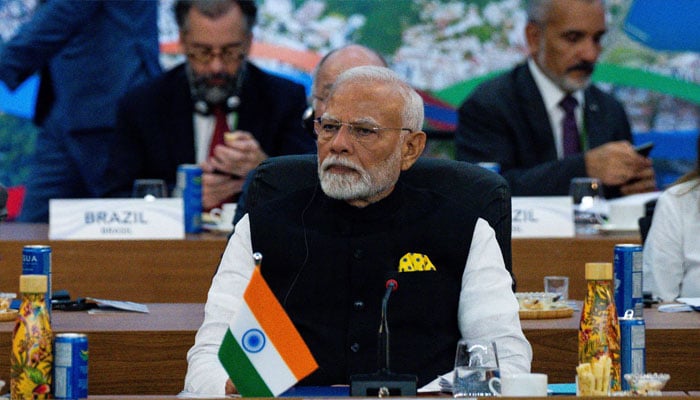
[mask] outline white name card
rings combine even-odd
[[[512,238],[557,237],[573,237],[575,233],[573,218],[572,198],[567,196],[558,196],[554,197],[512,197]]]
[[[183,200],[179,198],[169,198],[152,200],[138,199],[57,199],[49,201],[49,240],[118,240],[141,239],[184,239],[184,215]]]

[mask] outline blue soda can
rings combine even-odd
[[[195,164],[183,164],[178,166],[177,175],[177,189],[182,195],[184,206],[185,233],[197,233],[202,231],[202,222],[201,218],[202,210],[202,168]]]
[[[55,336],[54,347],[54,397],[57,399],[87,399],[88,395],[88,342],[86,334],[72,333],[60,333]]]
[[[51,264],[52,254],[51,247],[47,245],[26,245],[23,247],[22,258],[22,275],[47,275],[47,289],[46,302],[49,315],[51,315],[52,278],[52,269]]]
[[[614,270],[615,302],[619,317],[623,317],[625,310],[633,309],[635,317],[643,317],[643,298],[642,289],[643,285],[642,280],[643,270],[642,259],[642,246],[635,244],[619,244],[614,246]]]
[[[620,341],[621,346],[620,350],[621,360],[621,374],[623,378],[625,374],[634,373],[645,373],[645,323],[644,318],[634,317],[634,311],[630,309],[625,311],[624,316],[619,319],[621,340]],[[629,390],[629,384],[625,379],[622,379],[622,390]]]
[[[500,174],[500,164],[495,162],[480,162],[476,164],[481,167],[489,170],[498,174]]]

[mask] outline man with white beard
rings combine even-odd
[[[501,373],[529,372],[532,353],[520,327],[517,302],[511,290],[511,282],[491,226],[467,208],[429,189],[417,189],[401,181],[401,172],[410,169],[425,147],[426,135],[422,130],[424,105],[419,95],[388,68],[362,65],[342,73],[333,85],[323,114],[313,122],[317,137],[319,184],[261,204],[241,219],[229,241],[212,284],[205,309],[205,320],[189,353],[185,391],[206,395],[232,394],[237,391],[216,357],[227,326],[240,308],[242,296],[254,268],[253,252],[260,252],[264,257],[260,271],[314,356],[319,368],[298,385],[324,386],[349,383],[351,375],[377,371],[377,326],[387,278],[397,279],[399,287],[389,304],[392,372],[416,375],[420,387],[453,370],[455,345],[460,338],[497,342]]]

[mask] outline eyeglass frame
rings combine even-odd
[[[403,127],[399,128],[395,127],[365,126],[360,126],[362,123],[354,123],[344,122],[333,119],[326,118],[326,121],[336,124],[336,132],[331,134],[327,133],[319,134],[318,130],[321,128],[321,122],[325,119],[322,117],[313,119],[314,125],[313,131],[317,140],[329,140],[338,134],[343,125],[344,126],[348,127],[350,133],[354,139],[360,142],[364,141],[373,140],[374,137],[378,137],[380,132],[388,130],[408,131],[410,133],[414,132],[412,129]],[[371,132],[363,133],[359,130],[366,130]],[[327,135],[327,137],[322,137],[322,135]]]
[[[185,54],[189,60],[205,65],[209,64],[218,56],[223,64],[230,65],[240,62],[245,54],[245,50],[246,42],[236,42],[220,47],[215,50],[212,46],[201,44],[185,44],[186,49]]]

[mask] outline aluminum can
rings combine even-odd
[[[480,162],[476,164],[481,167],[489,170],[498,174],[500,174],[500,164],[496,162]]]
[[[642,246],[635,244],[616,244],[614,250],[614,273],[615,301],[619,317],[623,316],[625,311],[631,309],[634,311],[634,317],[643,317],[643,295],[642,291],[643,285],[642,278],[643,274],[642,255]]]
[[[202,231],[202,222],[201,218],[202,210],[202,168],[195,164],[183,164],[178,166],[177,175],[176,193],[182,197],[184,206],[185,233],[197,233]]]
[[[54,347],[54,397],[57,399],[87,399],[88,395],[88,340],[86,334],[74,333],[62,333],[55,336]]]
[[[22,275],[47,275],[47,288],[46,303],[49,316],[51,315],[52,281],[52,251],[50,246],[46,245],[26,245],[23,247],[22,258]]]
[[[629,373],[645,373],[645,322],[643,318],[635,317],[632,309],[626,311],[623,317],[619,318],[620,330],[621,337],[620,342],[621,347],[620,351],[621,355],[621,372],[622,376]],[[622,390],[629,390],[629,384],[624,378],[622,381]]]

